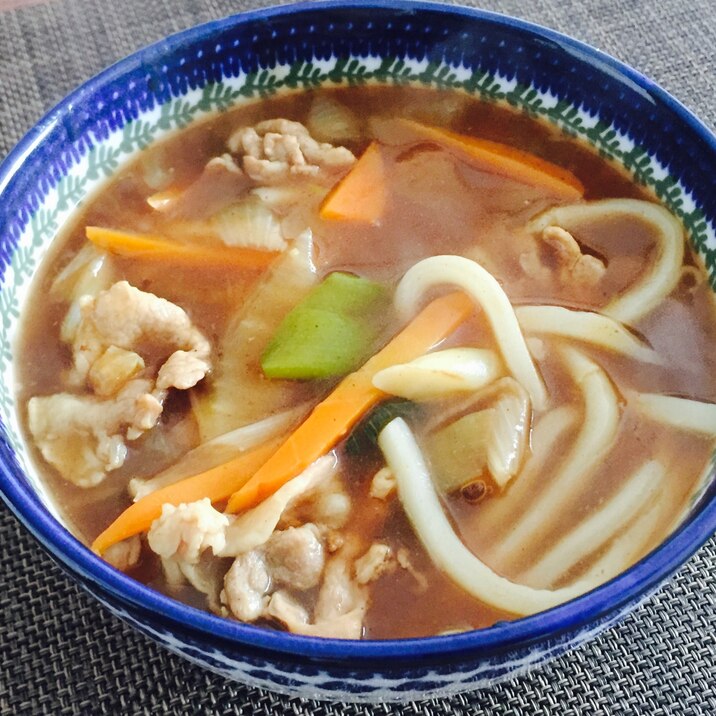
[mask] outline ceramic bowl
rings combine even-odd
[[[350,642],[297,636],[221,619],[185,606],[142,586],[99,560],[62,526],[31,465],[15,416],[12,343],[31,279],[56,232],[78,204],[128,159],[161,137],[217,111],[278,92],[328,85],[374,82],[458,88],[490,102],[506,103],[580,138],[652,190],[680,218],[715,284],[716,138],[681,105],[643,76],[589,47],[554,32],[502,16],[451,6],[401,2],[322,2],[268,9],[223,19],[178,34],[131,55],[83,85],[40,120],[0,167],[0,255],[2,324],[0,330],[1,489],[8,506],[66,572],[121,619],[173,651],[213,671],[248,684],[304,696],[348,700],[402,700],[474,689],[536,666],[581,643],[615,622],[652,592],[698,549],[716,528],[716,494],[713,481],[696,502],[687,520],[665,543],[621,576],[576,600],[541,614],[470,633],[401,641]]]

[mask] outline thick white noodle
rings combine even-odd
[[[653,420],[678,429],[707,435],[716,436],[716,404],[658,394],[646,393],[635,393],[630,396],[634,406],[640,413]]]
[[[309,404],[305,404],[280,413],[221,435],[200,445],[188,452],[174,464],[165,470],[148,479],[134,478],[129,482],[129,491],[135,502],[153,492],[183,479],[210,469],[232,459],[242,452],[249,450],[286,431],[311,409]]]
[[[510,301],[498,282],[492,275],[476,262],[460,256],[440,255],[422,260],[409,269],[398,284],[395,296],[395,304],[399,313],[406,319],[415,313],[425,293],[434,287],[442,285],[455,286],[466,292],[485,313],[497,341],[503,359],[509,371],[524,387],[530,395],[534,408],[539,411],[545,408],[548,400],[545,386],[532,360]]]
[[[542,590],[515,583],[497,574],[468,549],[458,537],[444,512],[424,459],[408,425],[398,417],[387,425],[379,435],[378,442],[388,464],[395,475],[400,499],[406,513],[424,547],[435,565],[467,592],[485,603],[517,615],[528,615],[549,609],[582,594],[591,587],[580,582],[558,590]]]
[[[579,562],[595,552],[626,527],[657,495],[666,472],[664,467],[659,461],[649,461],[640,468],[596,511],[565,535],[525,571],[520,575],[520,579],[531,585],[546,588],[555,583]]]
[[[487,349],[461,347],[437,351],[423,355],[407,363],[392,365],[377,372],[373,377],[373,385],[384,392],[415,401],[435,400],[459,393],[474,392],[495,381],[503,372],[502,362],[494,351]]]
[[[588,343],[650,364],[659,364],[663,361],[656,352],[637,338],[620,323],[612,318],[594,312],[573,310],[558,306],[526,305],[515,309],[520,326],[525,333],[544,334],[568,338]]]
[[[657,230],[656,258],[652,266],[625,293],[611,301],[602,311],[607,315],[628,324],[637,321],[653,310],[659,302],[673,290],[679,281],[684,249],[684,231],[678,220],[664,208],[654,203],[632,199],[609,199],[592,202],[556,207],[548,210],[530,221],[527,228],[534,233],[542,232],[547,226],[556,225],[568,230],[579,223],[611,219],[616,215],[624,215],[639,218]]]
[[[573,406],[562,405],[544,414],[533,427],[531,439],[532,451],[523,468],[514,479],[514,483],[503,496],[493,498],[480,505],[479,514],[480,531],[491,538],[500,534],[509,528],[515,518],[529,504],[540,489],[546,463],[553,454],[553,449],[559,438],[577,422],[578,412]]]
[[[585,487],[591,473],[601,462],[614,442],[619,424],[620,413],[616,394],[608,377],[598,365],[573,348],[562,348],[562,354],[573,379],[583,393],[584,411],[583,426],[561,467],[546,486],[538,493],[520,520],[495,548],[491,555],[493,563],[505,568],[521,557],[523,551],[541,535],[559,523],[561,516]]]
[[[659,501],[654,501],[611,542],[603,554],[589,568],[583,579],[595,583],[603,583],[618,575],[646,554],[648,547],[660,526],[663,515],[663,509]]]

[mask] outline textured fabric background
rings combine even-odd
[[[716,714],[716,541],[712,539],[656,597],[618,626],[586,646],[525,677],[480,692],[444,700],[397,706],[344,706],[289,699],[236,685],[203,671],[162,650],[100,609],[57,569],[2,506],[0,514],[0,714],[184,714],[199,713],[324,715],[413,714],[559,714],[563,716],[587,714]],[[194,24],[249,8],[273,4],[259,0],[52,0],[22,9],[0,12],[0,159],[44,111],[82,81],[138,47]],[[547,25],[597,46],[647,74],[680,99],[713,128],[716,123],[716,2],[712,0],[581,0],[492,0],[473,4]]]

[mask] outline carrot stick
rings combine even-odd
[[[384,393],[372,385],[374,374],[391,365],[409,361],[423,354],[447,336],[473,312],[473,302],[465,294],[456,292],[434,300],[380,351],[367,361],[360,369],[346,377],[325,400],[318,404],[311,414],[254,475],[228,501],[227,512],[236,513],[261,502],[331,449],[345,436],[367,410],[380,401]]]
[[[238,247],[213,247],[181,244],[158,236],[151,236],[94,226],[86,226],[86,236],[95,245],[117,255],[153,261],[168,261],[189,265],[199,265],[207,267],[223,267],[235,265],[250,269],[267,267],[276,256],[277,252]]]
[[[177,506],[182,503],[188,503],[208,497],[214,502],[226,499],[243,485],[276,449],[281,441],[275,439],[256,448],[241,454],[228,462],[194,476],[179,481],[149,494],[129,507],[106,529],[96,538],[92,545],[92,550],[101,555],[111,546],[127,538],[148,530],[154,520],[160,517],[164,503]]]
[[[372,224],[379,220],[384,213],[387,201],[384,166],[379,147],[376,142],[372,142],[353,166],[350,172],[331,190],[322,203],[319,213],[322,219],[350,221]]]
[[[531,186],[542,187],[567,200],[576,200],[584,195],[584,186],[571,172],[557,165],[511,146],[488,140],[463,135],[439,128],[424,125],[409,119],[398,119],[399,124],[407,130],[425,140],[437,143],[447,150],[485,170]]]

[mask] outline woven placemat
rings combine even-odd
[[[704,547],[658,595],[612,630],[543,669],[486,690],[449,699],[394,706],[331,705],[285,698],[225,681],[175,657],[109,615],[69,581],[2,506],[0,514],[0,713],[5,714],[290,714],[345,715],[388,714],[601,714],[716,714],[716,540]],[[41,4],[0,14],[0,158],[40,116],[71,89],[113,61],[162,36],[203,21],[271,3],[248,0],[53,0]],[[536,0],[495,0],[479,3],[482,7],[518,16],[561,30],[613,54],[658,81],[713,127],[716,123],[716,2],[709,0],[685,3],[680,0]]]

